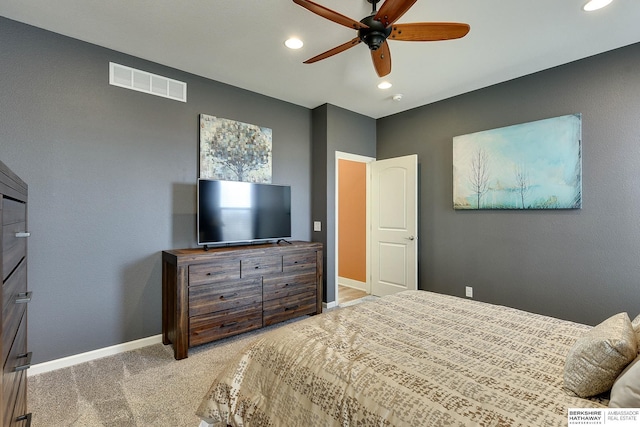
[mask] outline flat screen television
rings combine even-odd
[[[208,246],[287,239],[291,237],[291,186],[206,179],[199,179],[197,189],[197,228],[198,244]]]

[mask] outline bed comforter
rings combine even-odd
[[[496,426],[566,426],[568,408],[603,407],[608,403],[604,398],[584,399],[572,396],[563,389],[563,371],[566,355],[577,338],[592,327],[500,306],[424,291],[407,291],[373,301],[335,310],[285,326],[267,333],[252,342],[234,363],[228,365],[215,381],[196,412],[203,420],[215,426]]]

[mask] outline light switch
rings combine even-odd
[[[314,231],[320,231],[322,230],[321,221],[314,221]]]

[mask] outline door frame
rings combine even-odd
[[[335,275],[334,280],[335,288],[334,292],[335,298],[334,304],[338,307],[339,296],[338,292],[339,262],[339,223],[338,219],[339,205],[339,160],[345,160],[358,162],[366,164],[366,225],[366,287],[366,293],[371,294],[370,254],[370,186],[371,184],[370,163],[376,160],[376,158],[338,151],[335,151],[335,187],[334,191],[335,199],[335,210],[334,214],[335,234],[334,238],[335,246],[335,258],[334,262],[335,270]]]

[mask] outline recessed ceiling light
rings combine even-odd
[[[300,39],[296,38],[290,38],[285,41],[285,44],[288,48],[293,49],[299,49],[303,46],[303,42]]]
[[[379,83],[377,87],[380,89],[388,89],[392,87],[392,85],[391,83],[387,81],[382,81],[384,82]]]
[[[608,5],[613,1],[611,0],[590,0],[583,6],[583,10],[588,12],[597,10],[602,8]]]

